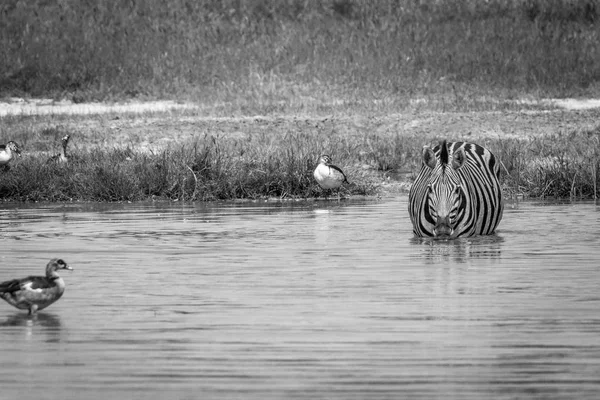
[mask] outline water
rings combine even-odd
[[[50,257],[62,257],[76,270],[62,274],[68,286],[62,299],[32,318],[2,302],[0,306],[0,398],[45,399],[231,399],[283,399],[296,398],[367,399],[598,398],[600,394],[600,209],[594,204],[547,204],[525,203],[507,208],[497,236],[440,242],[413,239],[407,212],[406,197],[381,201],[190,205],[166,204],[5,206],[0,210],[1,280],[41,273]]]

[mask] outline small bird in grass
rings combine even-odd
[[[15,141],[10,141],[5,145],[0,145],[0,165],[5,169],[10,169],[9,163],[15,158],[15,155],[20,156],[21,152],[19,145]]]
[[[59,153],[50,157],[47,162],[49,163],[53,162],[58,163],[67,163],[68,161],[67,150],[68,143],[70,139],[70,135],[68,134],[62,138],[61,142],[62,148],[61,153]]]
[[[59,275],[57,271],[62,269],[73,270],[64,260],[55,258],[50,260],[46,267],[46,276],[31,276],[24,278],[11,280],[0,283],[0,297],[8,303],[19,309],[27,309],[30,315],[47,307],[58,300],[63,295],[65,288],[65,283]]]
[[[319,158],[319,162],[314,172],[314,178],[322,189],[335,189],[340,187],[344,182],[349,183],[342,169],[330,163],[332,158],[328,155],[323,155]]]

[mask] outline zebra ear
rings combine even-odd
[[[456,170],[462,167],[466,159],[466,157],[463,148],[459,148],[453,153],[452,167]]]
[[[437,161],[436,160],[434,151],[429,147],[430,146],[425,145],[422,150],[423,154],[423,161],[425,165],[432,169],[435,167]]]

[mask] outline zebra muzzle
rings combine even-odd
[[[442,237],[451,236],[453,233],[453,229],[450,225],[449,220],[448,218],[438,218],[435,225],[433,232],[436,237]]]

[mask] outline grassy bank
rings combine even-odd
[[[60,128],[45,129],[39,132],[22,131],[21,139],[32,151],[19,159],[11,170],[0,174],[0,199],[22,201],[58,201],[73,200],[96,201],[132,201],[154,199],[201,201],[228,199],[297,198],[337,196],[337,192],[322,191],[312,177],[318,155],[326,149],[349,176],[351,183],[340,190],[342,195],[374,195],[381,177],[375,171],[384,167],[389,170],[397,152],[406,151],[399,139],[395,145],[371,135],[364,136],[335,134],[333,126],[316,132],[311,127],[300,124],[295,130],[282,134],[259,132],[241,137],[205,133],[158,149],[142,149],[134,144],[130,147],[103,147],[84,145],[85,149],[73,151],[68,163],[64,165],[46,162],[53,151],[47,151],[48,143],[58,143],[58,138],[68,133],[77,141],[78,132]],[[372,148],[372,152],[364,153],[357,159],[355,153],[358,148]],[[19,141],[19,135],[13,135],[14,140]],[[381,167],[376,162],[387,163]]]
[[[337,195],[320,190],[312,176],[319,153],[332,154],[335,164],[343,168],[350,182],[341,189],[342,196],[367,196],[406,191],[420,168],[422,145],[442,139],[474,141],[491,149],[502,162],[501,181],[507,198],[559,198],[590,199],[598,194],[598,163],[600,159],[598,112],[591,111],[586,113],[434,113],[391,117],[387,119],[373,117],[308,119],[291,118],[208,119],[186,114],[165,116],[75,117],[12,117],[3,119],[0,136],[17,141],[23,148],[23,156],[14,163],[10,171],[0,171],[0,199],[22,201],[133,201],[155,199],[202,201],[225,199],[308,198]],[[71,134],[70,161],[65,165],[46,163],[48,157],[59,150],[60,137]]]
[[[509,197],[520,196],[534,198],[569,199],[596,199],[600,193],[598,187],[600,183],[598,179],[600,158],[600,125],[593,128],[564,132],[549,136],[516,140],[498,140],[494,147],[505,168],[503,181],[506,193]]]
[[[486,100],[528,97],[600,96],[600,0],[587,0],[395,1],[331,0],[308,2],[303,0],[193,1],[180,0],[135,2],[102,0],[88,4],[73,0],[57,2],[7,0],[0,5],[0,96],[66,97],[77,101],[164,98],[193,100],[223,112],[256,113],[325,110],[350,107],[383,110],[398,110],[407,106],[410,99],[425,98],[437,109],[452,110],[499,106]]]

